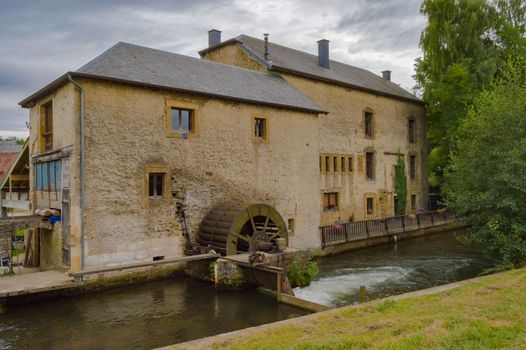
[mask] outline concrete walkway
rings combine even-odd
[[[36,272],[11,276],[4,276],[0,277],[0,299],[10,297],[26,295],[76,287],[71,277],[63,272],[55,271],[50,271]]]

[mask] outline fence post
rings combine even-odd
[[[367,238],[369,238],[369,229],[368,224],[369,220],[367,220],[366,222],[365,220],[365,225]]]
[[[434,214],[435,213],[431,212],[431,227],[434,227],[435,226],[434,221]]]
[[[385,218],[383,219],[384,221],[385,235],[388,235],[388,228],[387,219]]]
[[[417,212],[416,217],[417,221],[418,229],[420,229],[420,215],[422,214],[418,213]]]
[[[404,214],[402,217],[401,215],[402,227],[404,233],[405,231],[405,217],[406,217]]]

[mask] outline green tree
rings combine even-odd
[[[407,178],[405,170],[405,162],[403,157],[401,154],[397,154],[395,169],[394,184],[394,189],[396,193],[395,210],[395,215],[406,215],[407,199]]]
[[[507,62],[511,60],[523,62],[522,68],[524,72],[526,52],[525,23],[526,1],[522,0],[424,0],[420,12],[428,17],[428,24],[422,33],[420,43],[424,56],[417,59],[415,66],[417,85],[421,92],[424,100],[428,105],[428,138],[430,153],[430,185],[440,185],[444,171],[450,160],[450,152],[458,135],[458,129],[475,97],[506,69]]]
[[[474,98],[474,103],[469,109],[466,118],[460,123],[456,145],[451,157],[451,163],[445,175],[445,184],[444,188],[447,199],[447,205],[465,220],[469,230],[465,239],[469,242],[475,244],[488,253],[495,254],[507,264],[520,265],[526,258],[526,94],[526,85],[520,72],[524,69],[519,63],[518,67],[502,73],[504,77]]]

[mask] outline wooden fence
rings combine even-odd
[[[451,211],[442,211],[427,212],[410,215],[397,216],[380,219],[358,221],[341,224],[320,227],[322,244],[322,247],[324,247],[376,237],[388,236],[419,229],[444,225],[457,220]]]

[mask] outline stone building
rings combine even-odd
[[[221,42],[221,31],[211,30],[209,34],[209,47],[199,52],[202,58],[264,72],[271,72],[280,75],[319,106],[330,113],[319,118],[320,138],[319,162],[321,199],[322,203],[321,225],[333,224],[339,217],[344,221],[394,216],[395,195],[393,187],[394,167],[397,154],[404,155],[408,177],[408,207],[410,213],[427,206],[427,162],[425,105],[421,100],[391,81],[391,71],[384,71],[380,76],[363,69],[329,59],[329,40],[318,40],[318,56],[269,42],[267,34],[263,40],[244,35]]]
[[[67,268],[73,271],[184,256],[184,230],[175,216],[176,205],[184,204],[191,234],[201,231],[213,208],[223,203],[263,203],[279,214],[281,234],[286,236],[290,246],[302,249],[320,247],[319,226],[346,220],[393,215],[393,165],[396,154],[403,154],[410,166],[409,195],[413,210],[425,206],[426,176],[424,107],[422,102],[395,84],[370,72],[328,60],[328,41],[320,42],[320,57],[245,36],[221,42],[219,31],[210,31],[210,47],[200,52],[202,60],[120,42],[76,71],[66,73],[19,103],[29,109],[30,197],[32,209],[56,209],[62,218],[51,230],[39,230],[41,268]],[[259,225],[251,220],[252,227]]]
[[[295,229],[289,236],[289,244],[303,249],[319,245],[318,155],[319,143],[318,114],[325,112],[279,76],[123,43],[119,43],[75,72],[69,72],[22,101],[21,105],[29,109],[30,129],[31,178],[33,208],[61,209],[62,222],[55,224],[53,231],[41,230],[41,267],[57,268],[67,265],[76,270],[182,256],[184,242],[180,225],[174,215],[176,198],[186,203],[191,232],[195,232],[200,221],[214,205],[226,201],[267,203],[277,210],[285,220],[295,220]]]

